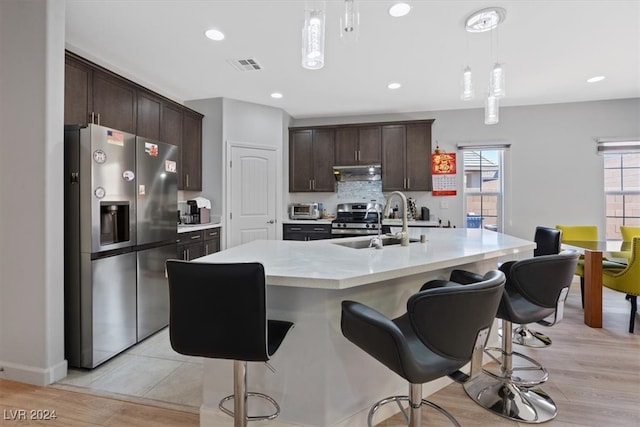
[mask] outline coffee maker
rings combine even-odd
[[[199,208],[196,200],[188,200],[185,202],[179,202],[180,211],[183,212],[180,216],[180,222],[183,224],[205,224],[210,222],[210,209],[206,208]]]

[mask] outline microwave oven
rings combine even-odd
[[[291,203],[289,210],[289,215],[290,219],[319,219],[322,217],[323,205],[320,203]]]

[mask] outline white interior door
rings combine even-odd
[[[228,245],[231,247],[259,239],[270,240],[276,238],[276,209],[277,195],[276,170],[276,149],[238,146],[231,145],[230,149],[229,178],[228,188],[230,192],[229,231]]]

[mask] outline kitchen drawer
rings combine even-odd
[[[312,240],[327,239],[331,238],[331,224],[294,224],[291,223],[287,224],[283,224],[283,240],[301,240],[305,241]]]
[[[178,233],[177,238],[177,244],[186,244],[192,242],[190,243],[201,241],[203,240],[203,235],[202,231],[192,231],[190,232]]]
[[[208,229],[202,230],[203,235],[203,239],[206,240],[219,239],[220,237],[220,228],[210,228],[212,229]]]

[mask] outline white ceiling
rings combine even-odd
[[[360,0],[360,35],[355,46],[342,43],[339,36],[339,19],[344,2],[327,0],[325,67],[315,72],[301,68],[301,30],[304,19],[305,0],[273,1],[149,0],[67,0],[66,27],[67,48],[171,98],[181,101],[206,98],[223,97],[280,107],[296,118],[365,114],[394,113],[482,107],[491,59],[491,33],[467,33],[464,28],[465,19],[473,12],[489,6],[500,6],[507,10],[506,20],[498,27],[497,57],[505,64],[507,97],[501,101],[501,106],[508,106],[640,97],[640,0],[571,0],[464,1],[458,0],[412,0],[412,13],[402,18],[391,18],[386,12],[392,0]],[[459,81],[463,66],[469,64],[475,73],[476,99],[465,102],[459,99]],[[264,70],[239,72],[227,60],[255,58]],[[204,31],[214,26],[227,35],[221,43],[204,38]],[[588,85],[586,79],[596,75],[606,75],[605,81]],[[392,81],[401,82],[401,88],[392,92],[385,86]],[[271,99],[270,94],[275,91],[285,94],[281,100]]]

